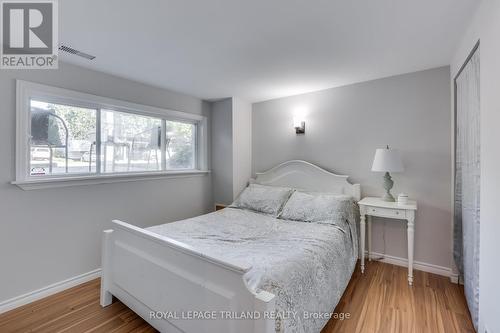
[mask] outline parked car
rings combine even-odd
[[[49,160],[50,158],[50,148],[44,147],[32,147],[31,150],[31,159],[34,160]]]
[[[78,161],[79,160],[83,161],[83,156],[87,151],[87,153],[90,151],[91,147],[91,141],[87,140],[78,140],[72,139],[69,141],[68,154],[68,158],[72,160]]]
[[[75,161],[82,160],[82,157],[85,152],[79,151],[68,151],[68,158]]]
[[[89,162],[90,160],[90,154],[87,150],[87,152],[84,152],[81,156],[81,161],[84,162]],[[95,162],[97,160],[95,152],[93,152],[92,157],[92,162]]]

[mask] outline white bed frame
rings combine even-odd
[[[274,294],[264,291],[255,293],[247,289],[242,276],[251,268],[243,264],[209,256],[188,245],[121,221],[113,220],[113,229],[104,231],[102,249],[101,303],[103,307],[111,304],[113,295],[161,332],[190,332],[271,333],[275,331],[274,319],[267,316],[275,310]],[[257,173],[256,179],[250,182],[261,184],[292,187],[310,191],[319,191],[350,195],[356,200],[360,200],[360,185],[348,183],[347,176],[336,175],[305,161],[293,160],[281,164],[263,173]],[[241,319],[242,315],[253,315],[255,319]],[[221,320],[222,316],[233,319]],[[164,319],[155,319],[161,315]],[[235,314],[241,318],[235,319]],[[156,318],[150,316],[155,313]],[[209,319],[214,317],[218,320]]]

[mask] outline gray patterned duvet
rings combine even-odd
[[[217,212],[189,219],[147,228],[148,230],[185,243],[216,257],[230,259],[251,265],[252,269],[244,275],[245,282],[251,290],[262,289],[275,294],[277,310],[285,314],[282,319],[277,321],[277,332],[301,332],[319,333],[328,320],[327,315],[334,310],[350,279],[357,257],[357,239],[353,212],[348,212],[350,222],[342,219],[320,223],[299,222],[276,219],[269,216],[241,209],[227,208]]]

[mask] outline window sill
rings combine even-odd
[[[210,171],[194,170],[185,170],[181,171],[173,171],[151,172],[144,173],[112,174],[94,176],[58,177],[18,181],[11,182],[11,184],[16,185],[24,190],[31,190],[53,188],[87,185],[98,184],[103,184],[149,180],[172,178],[199,177],[204,176],[210,173]]]

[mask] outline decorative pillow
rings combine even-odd
[[[295,191],[285,205],[279,217],[281,219],[310,222],[326,222],[335,223],[340,220],[347,220],[352,209],[352,200],[349,196],[320,193],[305,192]]]
[[[286,201],[287,201],[291,194],[294,190],[290,188],[282,187],[268,186],[256,184],[250,184],[231,205],[230,207],[246,209],[271,215],[277,217]]]

